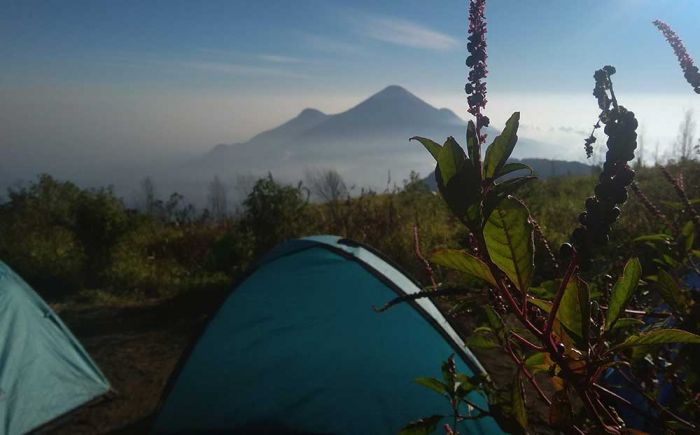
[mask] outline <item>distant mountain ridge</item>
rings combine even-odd
[[[523,163],[529,166],[533,169],[534,175],[541,179],[545,179],[560,176],[579,176],[592,174],[594,167],[580,162],[534,158],[527,158],[523,159],[509,159],[508,162],[518,162]],[[438,190],[434,172],[432,172],[423,181],[433,192]],[[517,171],[509,175],[515,176],[526,175],[528,171]]]
[[[463,142],[467,124],[449,109],[437,109],[400,86],[391,85],[343,112],[329,115],[315,109],[307,108],[289,121],[255,136],[246,142],[228,145],[217,145],[212,150],[187,164],[185,168],[195,178],[219,176],[224,177],[233,173],[264,174],[270,172],[277,177],[299,179],[307,169],[332,168],[338,170],[349,182],[370,186],[380,186],[385,184],[388,172],[398,179],[406,178],[412,169],[427,174],[431,169],[432,161],[419,144],[407,140],[414,135],[425,136],[441,141],[450,135]],[[544,155],[547,145],[521,137],[517,151],[526,155]],[[489,127],[486,132],[491,138],[499,132]]]

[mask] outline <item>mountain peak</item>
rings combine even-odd
[[[298,116],[298,118],[313,118],[322,116],[326,115],[322,112],[316,109],[312,108],[306,108],[300,112]]]
[[[403,97],[415,97],[414,95],[404,88],[400,86],[396,85],[389,85],[382,90],[378,92],[369,98],[375,97],[373,98],[384,97],[392,98]]]

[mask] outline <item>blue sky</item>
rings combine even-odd
[[[343,110],[389,84],[400,84],[435,105],[449,107],[465,118],[463,86],[465,74],[466,1],[271,0],[225,1],[19,1],[1,1],[0,28],[0,126],[5,133],[0,140],[0,153],[44,143],[46,147],[164,149],[198,152],[218,143],[242,140],[287,119],[309,105],[331,113]],[[590,95],[593,71],[606,63],[617,66],[616,85],[621,101],[638,104],[642,123],[650,140],[668,142],[674,135],[682,111],[697,107],[697,98],[684,80],[671,49],[650,22],[658,18],[669,22],[685,41],[690,51],[700,58],[700,6],[696,0],[492,0],[487,2],[490,102],[487,109],[496,123],[503,122],[511,111],[523,111],[524,133],[554,143],[579,138],[569,133],[587,128],[595,119],[595,102]]]

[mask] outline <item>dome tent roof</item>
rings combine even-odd
[[[446,399],[412,381],[421,376],[440,376],[440,364],[454,353],[459,371],[469,374],[483,372],[481,366],[438,310],[427,298],[400,304],[383,313],[377,313],[372,309],[396,297],[421,291],[418,285],[370,248],[333,236],[319,236],[285,242],[265,255],[233,289],[198,339],[174,376],[154,425],[155,433],[180,433],[214,431],[240,432],[367,433],[395,433],[409,422],[428,415],[451,413]],[[460,428],[466,433],[497,433],[501,431],[491,418],[465,421]],[[475,395],[471,400],[486,408],[485,398]]]

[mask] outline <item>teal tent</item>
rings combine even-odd
[[[374,251],[350,241],[327,235],[283,243],[260,260],[250,273],[235,286],[181,362],[171,381],[154,424],[155,433],[327,433],[388,434],[397,432],[407,423],[422,417],[451,412],[447,400],[413,381],[419,376],[440,376],[440,365],[452,354],[456,354],[458,369],[468,375],[484,370],[433,304],[426,299],[400,304],[383,313],[374,312],[373,306],[380,306],[397,296],[419,292],[418,286]],[[459,433],[501,433],[494,420],[486,418],[464,421]],[[488,407],[481,395],[470,398],[484,409]]]
[[[0,261],[0,435],[22,434],[38,428],[103,395],[110,390],[108,381],[72,334],[45,302],[17,275],[5,264]]]

